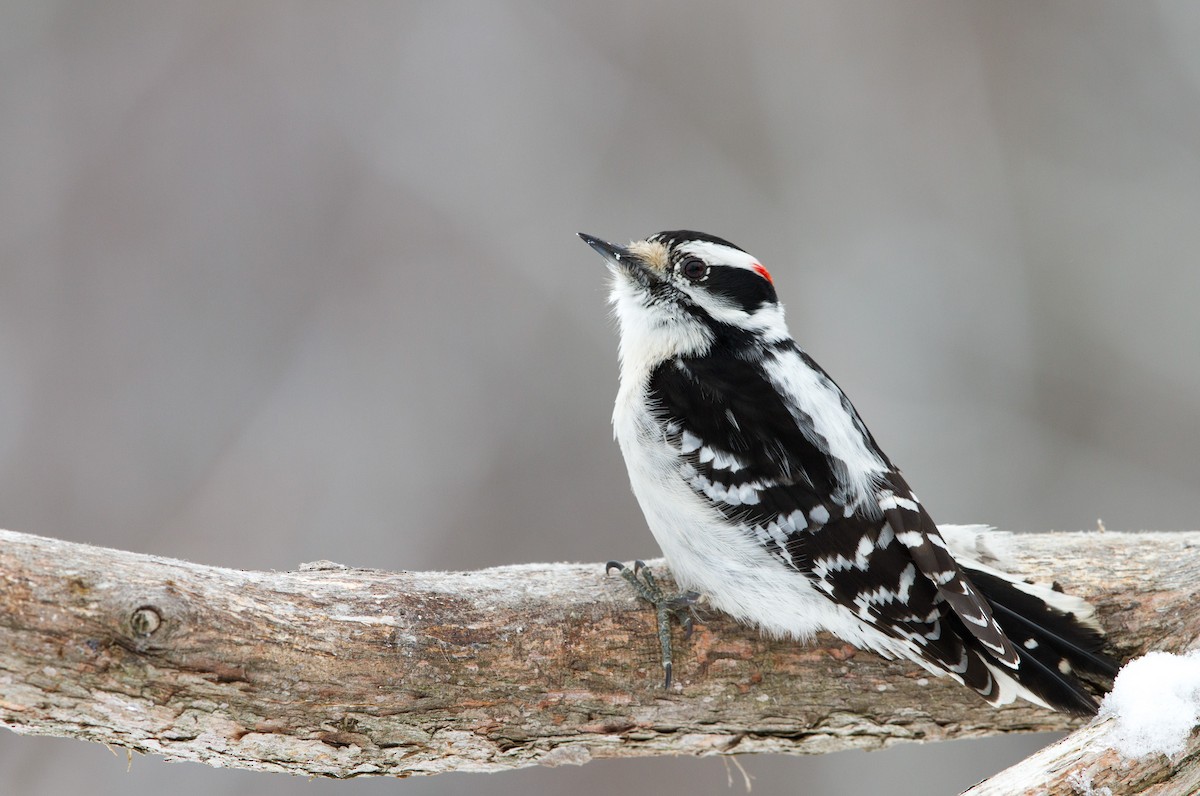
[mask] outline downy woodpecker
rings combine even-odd
[[[907,658],[935,674],[953,677],[996,706],[1020,697],[1042,706],[1083,714],[1096,713],[1096,701],[1076,675],[1113,677],[1117,665],[1101,651],[1104,639],[1090,606],[1084,600],[1024,581],[954,550],[956,538],[972,534],[939,530],[902,475],[883,452],[842,390],[791,337],[768,270],[754,257],[726,240],[694,231],[666,231],[623,247],[580,233],[580,237],[605,259],[613,276],[611,299],[620,328],[620,385],[612,420],[635,496],[679,586],[702,593],[713,606],[776,637],[806,640],[820,629],[889,658]]]

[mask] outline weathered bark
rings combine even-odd
[[[605,576],[602,565],[524,565],[461,573],[393,573],[328,566],[295,572],[244,572],[0,531],[0,724],[17,732],[79,737],[178,759],[242,768],[342,777],[370,774],[406,775],[585,762],[596,757],[757,752],[810,753],[1006,733],[1070,729],[1080,722],[1022,703],[995,710],[962,687],[903,662],[887,662],[825,636],[808,645],[770,640],[721,616],[706,616],[689,641],[676,636],[676,684],[664,692],[651,610],[635,600],[623,579]],[[1200,639],[1200,613],[1193,609],[1200,584],[1199,533],[1090,533],[1021,534],[1011,546],[1024,573],[1092,600],[1118,651],[1127,657],[1150,649],[1183,650]]]
[[[965,792],[962,796],[1012,796],[1016,794],[1046,794],[1078,796],[1194,796],[1200,792],[1200,737],[1193,735],[1183,753],[1176,758],[1155,755],[1136,761],[1123,759],[1107,746],[1106,737],[1112,722],[1110,718],[1093,722]]]

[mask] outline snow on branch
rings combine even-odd
[[[1200,721],[1200,650],[1193,650],[1183,656],[1156,650],[1131,661],[1121,670],[1110,693],[1105,696],[1100,715],[1115,719],[1107,737],[1109,745],[1125,758],[1142,758],[1157,754],[1173,758],[1184,752],[1192,731]]]
[[[1087,725],[1011,767],[964,792],[963,796],[1013,796],[1017,794],[1060,794],[1074,796],[1194,796],[1200,792],[1200,736],[1193,732],[1182,742],[1181,748],[1169,755],[1155,752],[1142,757],[1127,757],[1114,747],[1122,745],[1119,718],[1113,715],[1103,715],[1100,719]]]
[[[967,791],[967,796],[1007,796],[1019,793],[1068,793],[1077,796],[1166,796],[1170,795],[1191,796],[1200,792],[1200,736],[1193,733],[1200,716],[1200,653],[1194,650],[1181,655],[1156,650],[1129,662],[1119,674],[1112,692],[1106,696],[1100,712],[1100,719]]]
[[[676,682],[670,692],[662,690],[653,614],[618,577],[605,577],[603,565],[522,565],[471,572],[384,572],[321,564],[295,571],[248,573],[0,530],[0,725],[17,732],[75,737],[213,765],[338,777],[376,774],[407,775],[581,763],[601,757],[759,752],[815,753],[1006,733],[1071,729],[1080,722],[1026,704],[991,709],[970,691],[903,662],[888,662],[824,636],[808,645],[770,640],[719,615],[706,615],[689,641],[676,636]],[[1008,545],[1023,573],[1090,599],[1121,654],[1190,649],[1200,637],[1200,614],[1194,610],[1200,585],[1200,533],[1087,533],[1021,534]]]

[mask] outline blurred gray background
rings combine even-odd
[[[390,569],[462,569],[533,560],[600,560],[655,555],[607,424],[617,377],[603,263],[573,235],[580,230],[618,241],[685,226],[729,237],[771,268],[797,338],[834,374],[937,518],[1025,529],[1195,529],[1200,438],[1200,267],[1200,7],[1193,3],[998,2],[552,3],[39,2],[0,4],[0,527],[241,568],[285,569],[315,558]],[[97,745],[0,733],[0,773],[7,793],[247,794],[727,792],[725,766],[717,758],[599,762],[580,768],[333,784],[136,758],[131,766]],[[1050,739],[1046,736],[803,758],[742,758],[759,792],[947,794],[1014,762]]]

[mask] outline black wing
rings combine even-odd
[[[677,446],[684,461],[683,475],[694,489],[730,520],[739,524],[783,564],[811,580],[816,588],[886,635],[907,642],[907,647],[937,668],[953,674],[992,702],[1002,697],[995,672],[1018,669],[1021,655],[995,620],[986,597],[977,591],[952,557],[934,523],[894,467],[881,481],[875,504],[851,503],[845,482],[846,464],[822,451],[812,422],[794,411],[756,365],[735,355],[715,355],[674,359],[652,373],[649,395],[663,418],[669,443]],[[842,402],[871,446],[875,444],[847,399]],[[795,348],[809,366],[824,371]]]

